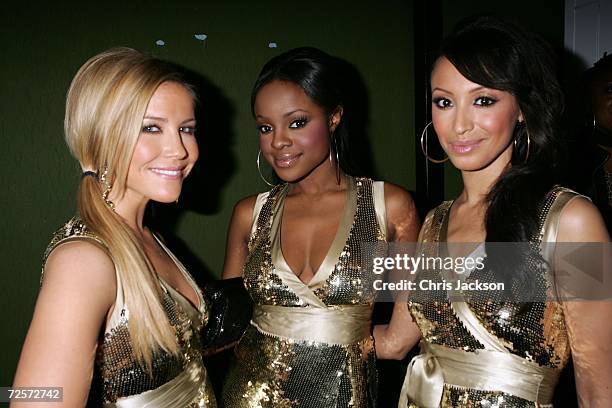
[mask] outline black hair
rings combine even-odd
[[[612,71],[612,54],[608,54],[607,51],[592,67],[585,71],[585,82],[590,83],[597,78],[602,74]]]
[[[333,134],[333,138],[330,142],[333,153],[338,153],[339,165],[346,174],[354,174],[354,165],[350,160],[348,130],[351,113],[346,107],[344,83],[340,71],[341,61],[314,47],[299,47],[285,52],[270,59],[263,67],[256,80],[251,93],[251,110],[253,114],[256,97],[260,90],[266,85],[276,80],[291,82],[299,86],[314,103],[323,108],[326,114],[330,115],[339,107],[343,109],[343,115]]]
[[[593,87],[597,81],[601,79],[606,73],[612,72],[612,54],[605,53],[600,59],[582,73],[579,84],[578,94],[577,98],[580,102],[574,110],[579,114],[580,122],[573,125],[579,128],[576,132],[581,132],[587,129],[592,132],[593,128],[593,119],[595,107],[593,106],[592,93]]]
[[[538,37],[506,21],[490,16],[479,16],[462,22],[444,42],[440,55],[447,58],[464,77],[473,82],[486,87],[508,92],[515,97],[525,121],[515,126],[513,138],[515,145],[510,168],[503,173],[488,194],[488,206],[485,218],[486,242],[530,242],[538,235],[539,221],[538,216],[545,197],[552,187],[562,179],[563,171],[561,166],[565,157],[559,125],[563,107],[563,95],[556,77],[554,53],[548,44]],[[507,280],[528,279],[525,266],[489,259]]]

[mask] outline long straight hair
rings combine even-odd
[[[563,107],[563,95],[556,78],[554,55],[550,47],[538,37],[503,20],[488,16],[481,16],[461,22],[443,44],[440,55],[446,57],[466,79],[483,86],[508,92],[515,97],[524,118],[524,123],[515,125],[513,138],[515,145],[510,168],[501,175],[488,195],[488,207],[485,221],[487,242],[527,242],[535,237],[539,223],[538,217],[543,199],[553,186],[563,180],[564,170],[562,165],[565,154],[559,125]],[[497,270],[509,280],[529,280],[525,265],[503,262],[494,257],[490,257]],[[521,256],[519,262],[528,258]]]
[[[106,171],[108,180],[112,182],[113,193],[121,196],[125,190],[130,162],[141,128],[148,103],[157,88],[164,82],[171,81],[182,84],[195,96],[192,89],[175,66],[135,50],[127,48],[113,48],[91,58],[79,69],[70,86],[67,96],[64,126],[66,142],[72,154],[79,162],[83,170]],[[105,185],[93,177],[82,177],[78,192],[78,211],[85,225],[105,243],[115,266],[117,278],[121,281],[126,305],[129,312],[129,330],[134,357],[151,371],[152,355],[159,349],[175,354],[179,352],[174,329],[170,324],[161,302],[161,288],[152,265],[145,254],[144,248],[131,229],[109,206],[102,197]]]

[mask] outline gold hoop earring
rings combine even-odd
[[[333,132],[330,136],[330,140],[329,159],[331,165],[333,166],[332,153],[332,149],[333,151],[334,150],[336,158],[336,176],[337,184],[340,185],[340,173],[339,156],[337,144],[337,139],[335,138]],[[333,145],[333,149],[332,148]]]
[[[520,124],[524,124],[525,126],[525,131],[527,136],[526,147],[526,154],[523,163],[527,163],[530,153],[530,135],[525,122],[519,122]],[[513,143],[514,145],[514,149],[516,152],[517,148],[517,138],[515,138]]]
[[[267,181],[267,180],[263,175],[260,168],[260,161],[261,149],[259,149],[257,156],[256,162],[258,171],[261,179],[269,186],[272,187],[276,186],[275,185]]]
[[[104,188],[102,195],[102,197],[105,202],[110,208],[111,210],[115,211],[115,206],[113,202],[109,200],[109,196],[112,189],[112,184],[109,179],[108,171],[108,167],[105,165],[99,179],[100,182]]]
[[[429,126],[434,122],[430,121],[425,127],[422,132],[420,140],[422,151],[425,157],[430,161],[437,164],[442,163],[448,160],[449,158],[448,156],[442,160],[434,159],[428,156],[426,147],[427,145],[427,130]]]

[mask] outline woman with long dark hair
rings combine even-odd
[[[229,230],[224,274],[224,278],[242,276],[255,305],[252,321],[235,350],[236,359],[224,387],[223,400],[226,407],[373,407],[376,403],[376,374],[374,344],[370,333],[371,316],[375,293],[372,287],[373,274],[361,266],[367,266],[373,251],[363,243],[382,244],[388,241],[415,241],[419,225],[413,202],[409,194],[399,186],[352,176],[345,164],[349,154],[347,120],[351,112],[347,111],[336,60],[318,49],[308,47],[291,50],[273,58],[264,66],[253,88],[252,107],[259,134],[258,166],[267,162],[281,181],[268,192],[244,199],[236,205]]]
[[[483,292],[439,286],[431,290],[411,291],[408,303],[397,303],[391,323],[374,329],[379,358],[401,358],[421,338],[421,352],[409,365],[400,401],[400,407],[475,406],[532,407],[550,405],[559,374],[572,354],[581,406],[596,407],[611,406],[612,396],[612,302],[587,301],[569,302],[564,298],[550,296],[557,264],[551,254],[555,244],[570,242],[609,242],[609,236],[599,213],[589,200],[559,185],[563,162],[561,133],[558,127],[562,106],[562,96],[555,77],[551,51],[542,41],[504,21],[490,17],[480,17],[461,24],[446,40],[431,72],[432,110],[433,126],[443,149],[452,163],[462,174],[464,189],[455,200],[445,202],[429,213],[420,232],[419,242],[424,255],[435,256],[452,252],[452,243],[483,243],[469,256],[485,258],[484,267],[466,272],[458,281],[469,283],[495,280],[506,284],[506,291]],[[417,281],[444,282],[448,275],[440,269],[417,271]],[[511,243],[526,243],[517,249]],[[500,251],[497,243],[508,243]],[[509,259],[505,250],[517,256]]]

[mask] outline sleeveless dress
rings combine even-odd
[[[243,272],[245,285],[255,303],[252,321],[235,349],[235,360],[224,386],[223,401],[227,408],[252,407],[284,408],[288,407],[313,408],[374,407],[376,403],[377,373],[373,340],[371,333],[371,315],[375,294],[373,288],[374,275],[361,267],[371,263],[372,251],[365,243],[376,245],[386,243],[386,227],[383,183],[363,178],[349,178],[346,205],[334,240],[320,268],[308,284],[304,284],[290,269],[281,253],[280,230],[284,201],[288,185],[275,186],[270,192],[258,195],[248,255]]]
[[[128,327],[129,309],[125,303],[121,280],[117,274],[117,290],[115,303],[101,334],[96,352],[93,379],[87,406],[160,408],[165,407],[216,407],[215,400],[206,370],[202,362],[200,333],[207,321],[209,312],[205,301],[197,285],[185,268],[159,239],[155,237],[159,243],[175,263],[197,294],[199,305],[197,309],[181,294],[160,278],[159,282],[163,293],[162,304],[171,325],[175,329],[180,351],[178,356],[160,352],[154,353],[152,361],[152,376],[134,359]],[[89,230],[80,218],[73,218],[55,233],[45,252],[43,266],[51,253],[58,245],[75,240],[91,240],[106,249],[105,243]]]
[[[570,348],[562,304],[557,301],[540,301],[521,303],[504,301],[491,296],[457,298],[458,292],[453,292],[452,302],[446,290],[412,291],[407,307],[422,333],[421,352],[409,364],[398,407],[551,407],[552,396],[560,373],[570,357]],[[563,207],[579,194],[562,187],[554,187],[546,197],[539,216],[539,233],[531,242],[533,248],[537,248],[544,259],[552,259],[548,252],[552,246],[544,244],[556,242],[559,215]],[[451,201],[447,201],[428,213],[418,240],[422,248],[438,247],[437,242],[445,242]],[[538,269],[533,278],[533,283],[543,300],[552,289],[546,270]],[[441,271],[423,271],[417,272],[417,278],[442,282]],[[488,278],[473,272],[465,280],[474,282],[478,278]],[[484,256],[484,245],[480,249]]]

